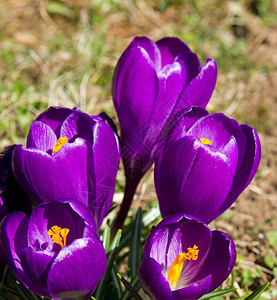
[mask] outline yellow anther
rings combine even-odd
[[[48,231],[48,235],[53,236],[51,237],[54,243],[56,243],[61,246],[62,249],[65,245],[66,247],[66,239],[69,232],[69,229],[67,228],[62,228],[58,226],[54,225],[56,226],[52,226]]]
[[[67,137],[61,137],[57,140],[57,144],[54,144],[53,148],[52,152],[53,150],[53,153],[55,153],[59,151],[64,144],[68,143],[68,141]]]
[[[200,138],[201,143],[203,144],[212,145],[212,142],[208,139],[204,138]]]
[[[183,264],[186,260],[196,260],[198,257],[198,253],[199,251],[197,246],[195,245],[194,244],[193,248],[187,248],[188,252],[184,252],[178,255],[177,256],[174,261],[170,268],[168,273],[167,280],[169,282],[170,286],[173,286],[179,279],[181,272],[182,272]]]

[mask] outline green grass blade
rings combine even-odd
[[[111,231],[110,226],[111,225],[107,224],[104,229],[102,237],[102,243],[105,249],[106,253],[107,253],[110,247],[110,233]]]
[[[268,283],[264,285],[255,291],[247,297],[246,296],[245,300],[255,300],[259,298],[263,292],[267,289],[270,284],[271,283]]]
[[[111,272],[114,262],[118,250],[118,246],[120,241],[122,231],[120,229],[115,236],[111,244],[109,249],[109,253],[107,257],[107,266],[106,271],[104,275],[95,292],[94,297],[98,300],[102,300],[106,297],[105,296],[107,286],[111,273]]]
[[[209,299],[219,296],[226,295],[224,294],[230,293],[235,291],[235,289],[228,289],[224,290],[218,290],[205,295],[200,298],[200,300]]]
[[[141,242],[142,222],[142,213],[141,209],[138,209],[132,232],[132,236],[130,246],[128,269],[128,274],[132,281],[136,276],[137,276],[139,267],[140,267],[141,261]]]
[[[123,294],[121,283],[119,278],[117,274],[118,274],[118,271],[116,265],[114,264],[112,269],[111,272],[111,277],[114,284],[116,288],[117,292],[118,299],[122,299],[122,292]]]
[[[127,280],[122,276],[119,273],[117,274],[119,278],[126,288],[133,296],[135,299],[139,300],[143,300],[137,292]]]

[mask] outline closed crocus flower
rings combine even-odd
[[[146,242],[143,254],[143,258],[141,266],[139,270],[139,279],[142,289],[154,300],[178,300],[197,299],[219,287],[228,277],[234,265],[236,257],[235,247],[233,242],[225,233],[218,231],[211,231],[206,224],[186,217],[181,214],[177,214],[168,217],[161,221],[158,225],[151,233]]]
[[[214,60],[208,58],[202,69],[198,58],[181,39],[173,37],[167,37],[155,42],[145,37],[136,37],[121,56],[115,69],[113,80],[112,94],[121,129],[121,150],[127,181],[125,196],[122,209],[126,208],[130,201],[141,178],[150,167],[155,159],[157,150],[161,140],[161,134],[170,117],[181,109],[194,105],[205,108],[211,96],[215,86],[217,74],[217,68]]]
[[[90,211],[79,202],[71,202],[65,201],[46,203],[37,205],[32,212],[29,219],[21,212],[16,212],[9,215],[4,218],[1,224],[1,246],[7,266],[31,291],[40,295],[57,299],[88,299],[104,274],[106,266],[106,258],[105,251],[98,237],[97,228],[93,217]]]
[[[13,156],[13,170],[16,178],[23,188],[36,200],[40,202],[46,202],[61,199],[65,199],[78,200],[90,209],[93,214],[99,226],[107,213],[111,205],[115,186],[115,179],[118,168],[119,158],[119,153],[118,140],[116,134],[109,125],[110,119],[104,114],[97,116],[90,116],[76,109],[72,109],[57,107],[51,107],[41,114],[32,124],[29,131],[26,148],[20,145],[15,148]]]
[[[204,222],[209,223],[229,208],[251,181],[255,174],[261,158],[261,147],[257,133],[253,128],[245,124],[241,125],[236,121],[228,118],[222,114],[209,114],[202,108],[192,107],[181,112],[175,116],[168,130],[168,139],[165,146],[158,156],[155,164],[154,179],[162,217],[175,213],[182,212]]]

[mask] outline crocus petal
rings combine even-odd
[[[217,67],[216,62],[212,59],[207,59],[207,60],[200,72],[196,77],[192,79],[188,86],[184,89],[180,96],[179,105],[181,107],[186,107],[192,105],[201,107],[205,108],[209,101],[214,90],[216,84],[217,74]]]
[[[174,290],[172,293],[174,297],[175,300],[184,300],[182,299],[191,300],[197,299],[213,290],[209,287],[211,287],[211,282],[212,280],[210,275],[209,277],[207,277],[203,280],[201,282],[195,283],[181,289]]]
[[[245,182],[244,183],[243,190],[250,183],[254,176],[257,170],[260,163],[261,155],[261,146],[259,138],[257,133],[254,128],[248,125],[244,124],[241,127],[246,139],[246,143],[247,147],[245,151],[245,156],[243,160],[243,164],[238,172],[241,176],[240,180]]]
[[[68,108],[60,107],[49,107],[48,109],[39,115],[36,119],[38,121],[40,121],[45,124],[52,128],[52,129],[56,136],[60,136],[60,130],[62,122],[66,117],[72,113],[72,110]]]
[[[161,137],[161,134],[168,121],[178,108],[179,95],[184,87],[198,72],[199,60],[195,54],[191,52],[185,52],[175,62],[163,68],[158,74],[158,90],[157,99],[155,105],[155,113],[149,118],[149,122],[145,126],[146,137],[142,142],[143,145],[148,145],[151,150],[153,145],[155,144],[159,145],[158,137]],[[153,135],[157,137],[157,139],[153,139]],[[152,149],[152,152],[156,153],[156,148],[154,152]]]
[[[236,257],[236,252],[234,243],[231,238],[224,233],[219,231],[212,231],[212,242],[210,250],[205,262],[201,270],[193,280],[196,282],[202,279],[211,275],[212,279],[210,290],[211,291],[219,286],[228,278],[235,263]]]
[[[130,46],[135,46],[139,48],[143,48],[145,50],[153,64],[156,70],[159,71],[161,68],[161,54],[158,48],[156,43],[149,39],[149,38],[143,36],[141,37],[135,37]]]
[[[185,78],[182,75],[182,68],[177,62],[172,65],[168,65],[159,73],[158,92],[156,99],[156,113],[152,115],[149,119],[136,133],[132,138],[136,141],[136,145],[133,145],[134,150],[137,154],[141,154],[143,162],[147,162],[142,168],[142,172],[145,172],[153,162],[155,158],[157,150],[162,145],[160,145],[163,141],[161,134],[175,107],[174,102],[176,103],[178,99],[178,96],[183,87]],[[153,135],[158,138],[153,139]]]
[[[15,212],[8,215],[2,220],[1,225],[1,230],[0,234],[1,240],[1,250],[6,263],[13,273],[18,274],[22,269],[19,258],[21,249],[27,246],[27,224],[28,220],[26,216],[23,212]]]
[[[152,113],[156,97],[158,81],[156,72],[152,63],[146,51],[142,48],[138,48],[136,52],[129,58],[125,72],[121,71],[117,78],[115,96],[115,105],[123,134],[125,138],[130,138],[136,128],[147,121]],[[132,133],[130,132],[130,128],[132,128]],[[145,74],[142,78],[141,74]],[[129,117],[125,118],[127,114]]]
[[[20,260],[21,250],[27,246],[27,232],[28,220],[25,214],[21,212],[15,212],[8,215],[2,220],[0,230],[0,238],[1,254],[6,264],[13,274],[22,281],[25,285],[29,286],[31,284],[32,280],[22,267]]]
[[[244,139],[241,128],[237,121],[229,119],[225,115],[221,114],[212,114],[204,117],[200,119],[187,131],[187,135],[196,136],[200,139],[201,138],[205,138],[210,141],[212,146],[218,151],[225,155],[226,159],[229,163],[232,176],[234,176],[237,168],[239,152],[244,152]]]
[[[211,215],[218,210],[228,194],[231,187],[233,178],[231,173],[229,164],[225,156],[220,153],[202,145],[200,141],[192,137],[185,137],[168,145],[167,152],[157,159],[155,169],[155,185],[159,201],[161,213],[163,217],[174,213],[183,212],[193,216],[202,221],[207,219]]]
[[[211,221],[218,217],[220,215],[233,204],[233,203],[244,189],[246,188],[253,178],[258,168],[260,162],[261,156],[261,146],[259,138],[256,131],[251,127],[247,125],[241,125],[241,128],[244,134],[245,138],[245,142],[246,148],[244,154],[241,159],[242,162],[234,177],[233,182],[232,188],[225,201],[215,214],[210,220]]]
[[[52,153],[52,150],[55,143],[56,145],[57,139],[57,138],[54,132],[51,127],[46,124],[45,124],[40,121],[34,121],[30,127],[30,129],[27,140],[27,147],[36,148],[40,150],[45,152]]]
[[[22,187],[27,193],[29,188],[31,189],[33,197],[40,201],[52,201],[62,199],[67,199],[78,200],[87,205],[88,200],[87,187],[87,177],[93,177],[92,161],[91,162],[93,156],[91,146],[88,146],[84,140],[77,138],[74,143],[66,143],[55,155],[51,156],[44,152],[34,149],[23,149],[22,146],[17,146],[14,151],[13,160],[13,168],[16,178]],[[28,185],[25,184],[28,179]],[[81,156],[83,159],[79,160]]]
[[[70,206],[73,211],[76,212],[76,216],[74,213],[73,215],[74,219],[77,224],[76,229],[77,236],[79,236],[83,231],[83,237],[90,237],[94,236],[98,236],[98,228],[95,222],[95,219],[93,215],[89,209],[78,201],[59,200],[58,202],[63,204],[67,206],[67,205]],[[81,217],[85,223],[86,227],[84,229],[83,227],[83,223],[80,219]]]
[[[202,108],[191,106],[191,107],[183,109],[173,116],[169,121],[166,127],[165,134],[164,132],[165,138],[165,143],[169,143],[168,142],[177,140],[185,136],[186,136],[188,129],[193,125],[201,118],[208,115],[208,112]]]
[[[89,201],[88,206],[89,208],[96,217],[100,228],[103,219],[106,215],[111,207],[115,186],[116,176],[120,159],[118,139],[115,134],[107,124],[104,121],[100,120],[94,125],[93,134],[94,140],[92,144],[94,177],[88,177],[88,192],[90,197],[90,193],[95,194],[95,196]]]
[[[56,299],[74,299],[78,296],[78,299],[87,299],[100,281],[105,271],[106,265],[106,258],[105,251],[99,240],[95,239],[88,239],[84,238],[84,239],[75,240],[71,245],[62,249],[56,258],[48,274],[48,288],[52,297]]]
[[[139,281],[145,292],[154,300],[160,300],[164,299],[171,300],[175,300],[175,298],[172,294],[169,284],[165,277],[162,273],[162,266],[156,261],[150,257],[145,257],[142,261],[139,271],[138,278],[139,276]]]
[[[178,38],[174,37],[166,37],[157,41],[156,43],[159,49],[161,54],[161,60],[162,60],[161,64],[163,68],[165,65],[173,63],[175,59],[175,57],[184,52],[189,52],[191,51],[189,47],[187,46],[185,42]]]
[[[211,145],[218,150],[225,154],[224,151],[225,146],[230,140],[234,136],[232,131],[236,130],[238,132],[242,135],[240,125],[235,120],[235,123],[224,115],[222,114],[210,114],[200,119],[187,131],[187,135],[196,136],[199,138],[205,138],[211,141]]]
[[[49,269],[54,258],[54,253],[50,254],[50,253],[46,254],[42,252],[38,252],[29,247],[25,247],[21,252],[20,258],[22,267],[25,273],[27,273],[30,279],[26,283],[29,289],[33,292],[44,296],[49,297],[49,293],[47,288],[46,281]]]
[[[195,53],[188,51],[180,54],[176,57],[175,61],[180,63],[180,64],[182,68],[182,75],[185,79],[184,81],[186,82],[185,86],[189,84],[193,78],[197,76],[201,69],[201,65],[200,61],[198,57]],[[186,105],[179,108],[185,108],[191,105]]]
[[[93,142],[93,134],[92,129],[95,125],[96,123],[94,119],[94,117],[92,117],[87,114],[80,111],[74,111],[63,121],[60,132],[60,137],[64,137],[63,136],[67,137],[69,141],[74,141],[77,137],[85,139],[87,141],[92,144]]]

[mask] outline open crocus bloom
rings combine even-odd
[[[105,251],[98,237],[97,227],[90,211],[79,202],[73,202],[62,201],[58,202],[44,203],[36,206],[32,212],[29,219],[21,212],[16,212],[9,215],[4,218],[1,224],[1,249],[6,263],[10,270],[33,292],[38,294],[56,299],[88,299],[104,274],[106,266],[106,258]]]
[[[151,233],[146,242],[143,254],[143,258],[141,266],[139,270],[139,279],[142,289],[154,300],[178,300],[197,299],[219,287],[228,277],[234,265],[236,257],[235,245],[231,239],[225,234],[219,231],[211,231],[206,224],[186,217],[182,214],[177,214],[164,218]]]
[[[205,108],[211,96],[215,86],[217,74],[217,68],[214,60],[208,59],[202,69],[198,58],[181,39],[173,37],[167,37],[155,42],[145,37],[136,37],[121,56],[114,71],[112,94],[121,129],[122,145],[122,154],[125,171],[128,180],[139,180],[150,167],[154,161],[161,134],[170,117],[181,109],[195,105]]]
[[[51,107],[41,114],[32,124],[28,135],[26,149],[21,145],[17,146],[14,151],[12,164],[15,177],[22,187],[28,193],[36,200],[40,202],[46,202],[61,199],[70,199],[79,201],[89,208],[95,217],[97,223],[100,226],[111,205],[115,186],[115,179],[118,168],[119,160],[119,149],[117,135],[109,125],[109,118],[104,114],[97,116],[90,116],[76,109],[72,109],[57,107]]]
[[[251,181],[255,174],[261,158],[261,148],[259,139],[255,130],[247,125],[239,125],[237,121],[228,118],[222,114],[209,114],[203,109],[196,107],[192,107],[178,113],[171,122],[167,133],[168,138],[164,148],[160,151],[155,164],[155,184],[162,217],[172,214],[182,212],[204,222],[209,223],[229,208]]]

